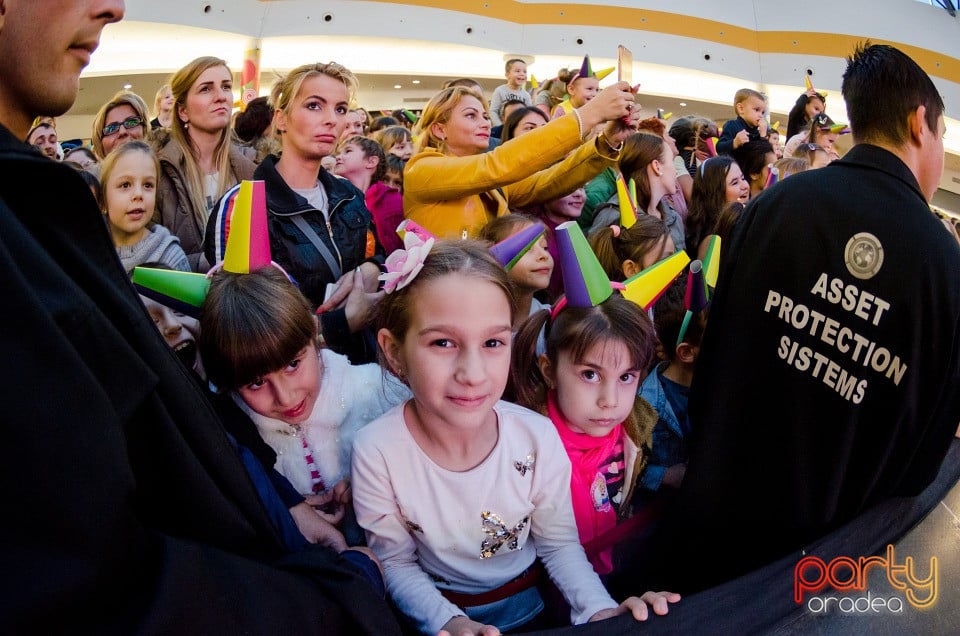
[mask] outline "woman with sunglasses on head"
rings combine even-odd
[[[242,180],[252,179],[256,165],[231,142],[230,128],[233,100],[232,74],[224,60],[214,57],[199,57],[172,75],[170,83],[174,98],[174,113],[169,139],[158,151],[161,168],[159,187],[160,201],[153,220],[165,226],[178,237],[194,271],[206,271],[210,265],[203,257],[204,230],[213,204],[228,190]]]

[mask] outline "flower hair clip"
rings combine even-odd
[[[378,277],[383,283],[383,289],[385,293],[389,294],[410,284],[423,267],[425,260],[435,242],[434,238],[429,238],[425,241],[412,232],[407,232],[404,236],[404,249],[395,250],[386,259],[385,266],[387,271]]]

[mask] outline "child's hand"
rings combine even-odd
[[[320,514],[306,501],[305,501],[295,506],[291,507],[289,511],[301,533],[310,542],[330,547],[339,553],[348,547],[343,536],[333,525],[321,518]]]
[[[457,616],[448,621],[436,636],[500,636],[501,633],[499,629],[491,625],[485,625],[471,620],[465,616]]]
[[[662,592],[656,593],[649,590],[640,597],[630,597],[625,600],[616,608],[602,610],[591,617],[590,622],[600,621],[611,617],[630,612],[636,621],[645,621],[648,617],[648,604],[652,607],[655,614],[664,615],[668,613],[668,603],[677,603],[681,597],[678,593]]]
[[[758,130],[760,138],[766,138],[768,130],[768,124],[766,120],[762,117],[758,125]]]
[[[733,141],[733,148],[737,148],[749,141],[749,133],[745,130],[741,130],[735,137]]]

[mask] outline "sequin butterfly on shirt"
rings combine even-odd
[[[512,463],[521,476],[525,476],[528,471],[532,472],[536,460],[536,456],[534,452],[529,452],[523,462],[516,460]]]
[[[529,521],[529,516],[525,517],[511,529],[507,527],[499,516],[493,512],[483,511],[481,515],[483,532],[486,536],[481,545],[480,559],[491,558],[502,547],[506,545],[508,550],[518,550],[519,535]]]

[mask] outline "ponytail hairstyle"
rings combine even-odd
[[[653,250],[658,248],[669,235],[669,230],[663,220],[646,214],[639,216],[635,224],[629,228],[620,228],[617,232],[611,227],[603,227],[589,236],[589,243],[610,281],[621,282],[626,279],[622,264],[629,259],[640,266],[645,256]]]
[[[548,383],[540,369],[536,353],[537,339],[541,329],[545,330],[546,350],[544,354],[555,368],[560,352],[568,352],[578,364],[595,345],[611,342],[622,342],[628,350],[632,365],[644,374],[654,362],[656,338],[653,325],[646,312],[616,292],[611,297],[594,307],[564,307],[552,319],[549,310],[543,310],[532,315],[521,327],[514,340],[511,362],[511,378],[516,403],[541,413],[545,412]],[[636,408],[631,417],[636,417]]]

